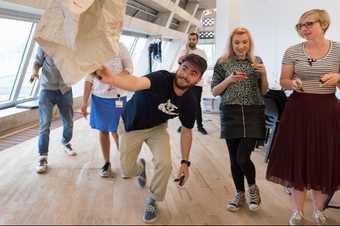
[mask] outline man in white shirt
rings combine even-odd
[[[202,57],[207,61],[207,56],[204,50],[197,48],[197,44],[199,40],[199,37],[197,33],[193,32],[188,35],[187,43],[184,49],[182,49],[179,55],[178,62],[180,65],[183,58],[183,57],[189,54],[194,54],[198,55]],[[192,89],[193,92],[197,99],[197,103],[196,122],[198,131],[205,135],[207,134],[207,131],[204,129],[202,121],[202,117],[201,100],[203,87],[203,79],[201,79]],[[180,132],[182,127],[178,127],[178,132]]]
[[[91,128],[99,130],[99,138],[103,156],[105,162],[99,173],[101,177],[112,177],[113,173],[111,169],[110,156],[110,133],[114,140],[118,149],[119,145],[118,138],[117,129],[120,116],[124,109],[127,99],[127,91],[122,90],[109,84],[102,83],[98,78],[90,74],[86,79],[84,87],[83,103],[81,109],[83,116],[87,118],[87,110],[89,97],[91,96],[91,107],[90,124]],[[120,56],[114,57],[104,64],[109,68],[113,75],[123,72],[129,74],[133,72],[132,60],[126,47],[121,43],[119,43],[120,50],[118,55]]]

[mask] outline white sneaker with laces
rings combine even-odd
[[[39,157],[39,159],[38,164],[36,168],[36,172],[40,174],[46,173],[48,169],[48,165],[47,156],[46,156],[43,155]]]
[[[101,168],[99,173],[101,177],[107,178],[110,177],[110,178],[114,177],[114,176],[113,172],[111,168],[111,164],[110,162],[106,162],[102,168]]]
[[[238,211],[243,204],[244,204],[245,200],[245,196],[244,192],[240,191],[236,193],[233,200],[230,201],[227,205],[227,210],[233,212],[234,212]]]
[[[72,147],[70,143],[62,145],[64,146],[64,150],[66,154],[70,156],[74,156],[77,155],[77,154],[73,148]]]
[[[316,224],[318,225],[322,225],[326,224],[327,220],[326,216],[325,216],[324,212],[317,209],[318,210],[314,210],[313,214],[313,218],[314,218]]]
[[[261,198],[259,189],[257,185],[254,185],[250,187],[247,193],[248,202],[248,206],[250,211],[257,211],[260,207],[261,202]]]
[[[295,210],[291,216],[289,221],[289,225],[301,225],[304,218],[303,212],[299,210]]]

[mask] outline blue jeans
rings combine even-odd
[[[57,105],[63,122],[63,134],[62,143],[65,144],[69,143],[72,138],[73,130],[73,100],[72,89],[64,94],[63,94],[58,90],[41,90],[39,100],[39,155],[47,155],[48,153],[49,139],[50,129],[52,118],[54,105]]]

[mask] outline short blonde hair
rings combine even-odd
[[[330,17],[327,11],[326,10],[318,9],[313,9],[308,11],[307,11],[301,15],[300,20],[299,18],[299,23],[304,19],[309,16],[311,16],[320,23],[320,24],[323,29],[323,30],[325,34],[330,25]],[[299,30],[295,26],[296,31],[300,34]]]
[[[249,61],[253,63],[255,62],[254,51],[254,43],[251,35],[248,29],[247,29],[243,27],[236,27],[232,32],[229,38],[226,48],[226,52],[219,58],[218,63],[224,64],[226,63],[232,58],[236,56],[233,49],[233,39],[235,35],[241,35],[246,34],[248,37],[250,45],[249,47],[249,51],[246,56]]]

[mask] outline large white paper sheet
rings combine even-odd
[[[52,57],[65,82],[70,85],[74,84],[90,73],[96,70],[99,66],[113,57],[118,55],[119,51],[119,39],[123,23],[123,19],[125,14],[126,0],[55,0],[45,12],[40,21],[36,32],[35,39],[47,54]]]

